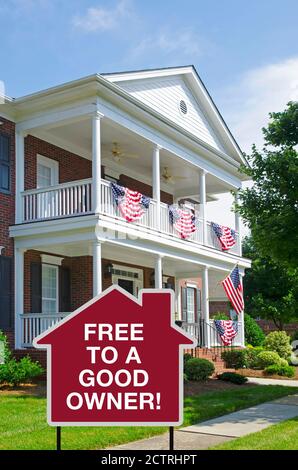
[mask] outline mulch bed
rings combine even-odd
[[[289,378],[277,375],[270,375],[266,374],[263,370],[247,369],[240,369],[236,371],[238,373],[244,376],[249,377],[262,378],[266,378],[284,380],[298,380],[298,367],[296,367],[296,376],[292,378]],[[298,382],[297,385],[298,387]]]

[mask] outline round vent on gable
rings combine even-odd
[[[186,115],[188,111],[187,105],[185,101],[184,100],[180,100],[179,107],[180,110],[183,115]]]

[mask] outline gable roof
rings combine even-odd
[[[93,305],[100,302],[104,298],[113,295],[116,293],[120,294],[119,302],[128,300],[141,309],[146,308],[145,302],[146,296],[154,294],[157,295],[165,295],[170,296],[169,311],[169,319],[168,328],[177,344],[192,346],[194,345],[194,339],[175,324],[174,319],[174,294],[172,290],[168,289],[142,289],[139,293],[138,298],[129,293],[119,286],[117,285],[113,285],[66,317],[58,323],[38,336],[33,341],[33,346],[37,348],[44,348],[45,345],[49,345],[54,342],[50,339],[56,331],[62,329],[76,317]]]
[[[193,95],[202,108],[207,118],[208,118],[232,157],[239,162],[248,165],[248,163],[243,154],[239,145],[230,130],[197,71],[193,65],[187,65],[185,66],[171,67],[155,69],[149,69],[111,73],[101,74],[107,80],[116,84],[121,87],[125,83],[136,83],[141,80],[149,80],[176,77],[181,76],[185,81]]]

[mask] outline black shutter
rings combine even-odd
[[[42,285],[42,274],[41,263],[32,262],[31,265],[30,269],[31,275],[31,313],[41,313],[42,311],[41,293]]]
[[[60,312],[70,312],[71,310],[71,276],[70,269],[62,266],[59,269],[59,306]]]
[[[2,134],[0,134],[0,189],[7,191],[10,189],[10,140],[9,136]]]
[[[197,287],[196,292],[196,320],[194,321],[198,322],[201,317],[201,292]]]
[[[13,263],[11,257],[0,256],[0,329],[7,330],[12,328],[13,320],[13,302],[12,271]]]
[[[186,287],[182,287],[181,291],[182,297],[182,321],[187,322],[187,289]]]

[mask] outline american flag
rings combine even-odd
[[[223,287],[225,291],[237,314],[240,314],[244,309],[243,289],[240,278],[238,266],[236,266],[233,270],[222,282]]]
[[[217,224],[212,222],[211,224],[214,231],[221,245],[222,250],[225,251],[229,250],[231,247],[235,245],[236,241],[236,235],[235,231],[228,227]]]
[[[169,209],[170,222],[172,223],[182,239],[186,239],[190,237],[192,233],[196,231],[196,218],[192,212],[188,209],[182,209],[176,206],[172,205]]]
[[[214,320],[214,322],[217,332],[220,337],[223,344],[227,346],[231,345],[233,340],[237,334],[238,332],[238,323],[237,321],[227,320]]]
[[[119,208],[121,214],[128,222],[132,222],[137,220],[141,218],[146,210],[143,209],[148,209],[150,202],[150,198],[145,196],[140,193],[121,186],[115,183],[111,183],[111,186],[114,199],[116,203]]]

